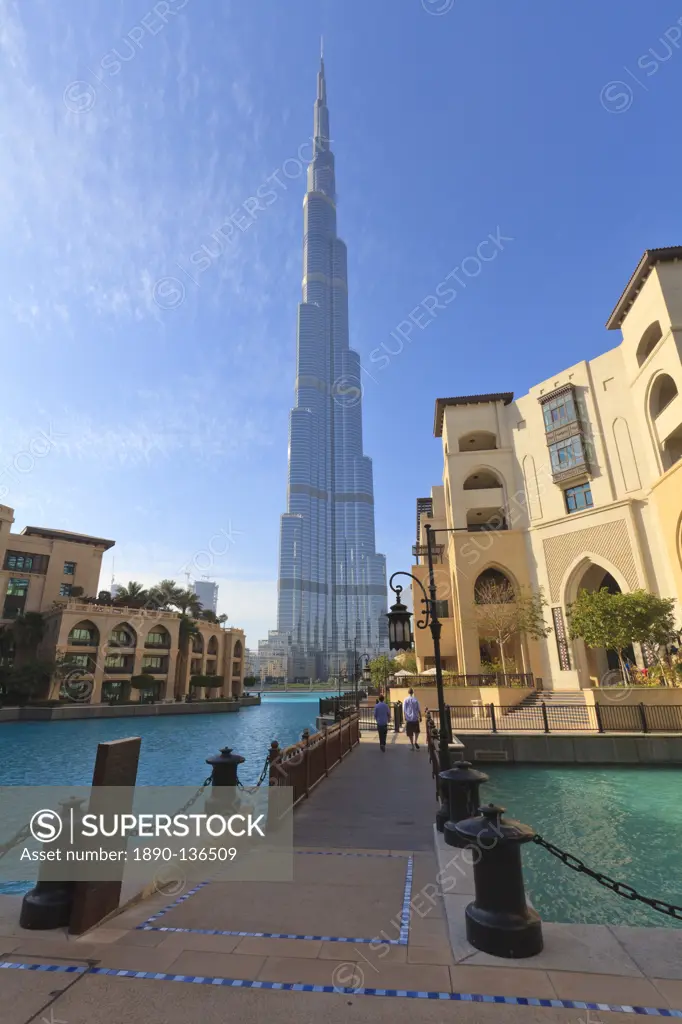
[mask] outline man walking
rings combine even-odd
[[[419,750],[419,745],[418,740],[420,731],[421,711],[418,700],[414,696],[414,691],[410,687],[408,696],[404,702],[403,706],[406,734],[410,741],[412,749]]]
[[[388,727],[390,720],[390,708],[384,700],[383,694],[380,694],[374,709],[374,715],[377,726],[381,751],[385,753]]]

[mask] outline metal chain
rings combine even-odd
[[[682,907],[671,904],[661,900],[646,897],[640,894],[631,886],[626,883],[617,881],[602,873],[594,870],[585,865],[579,858],[564,851],[547,841],[541,836],[536,834],[533,841],[563,862],[566,866],[579,873],[585,874],[616,894],[634,902],[639,902],[659,912],[678,920],[682,920]]]
[[[270,762],[270,754],[268,753],[265,759],[264,765],[259,778],[256,784],[256,788],[261,786],[269,772]]]

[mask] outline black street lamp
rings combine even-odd
[[[452,741],[451,726],[444,696],[440,643],[441,627],[437,612],[437,595],[433,567],[432,532],[454,532],[448,529],[432,530],[430,524],[426,524],[428,569],[429,575],[428,585],[429,591],[428,595],[421,581],[410,573],[398,571],[390,577],[389,586],[396,595],[396,602],[387,614],[390,648],[396,650],[410,650],[412,645],[411,614],[401,600],[402,587],[392,585],[396,576],[407,576],[418,585],[423,594],[424,618],[416,622],[417,628],[421,629],[430,628],[433,641],[439,716],[439,767],[441,772],[450,768],[448,743]]]

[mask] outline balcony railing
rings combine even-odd
[[[418,559],[428,559],[428,550],[427,545],[419,544],[412,545],[412,555]],[[442,563],[443,559],[444,545],[436,545],[432,544],[431,548],[432,552],[433,562],[438,564]]]

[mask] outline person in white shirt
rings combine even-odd
[[[410,741],[412,749],[419,750],[419,745],[418,741],[420,732],[421,710],[418,700],[414,696],[414,691],[410,687],[408,697],[404,700],[403,709],[405,724],[406,734]]]

